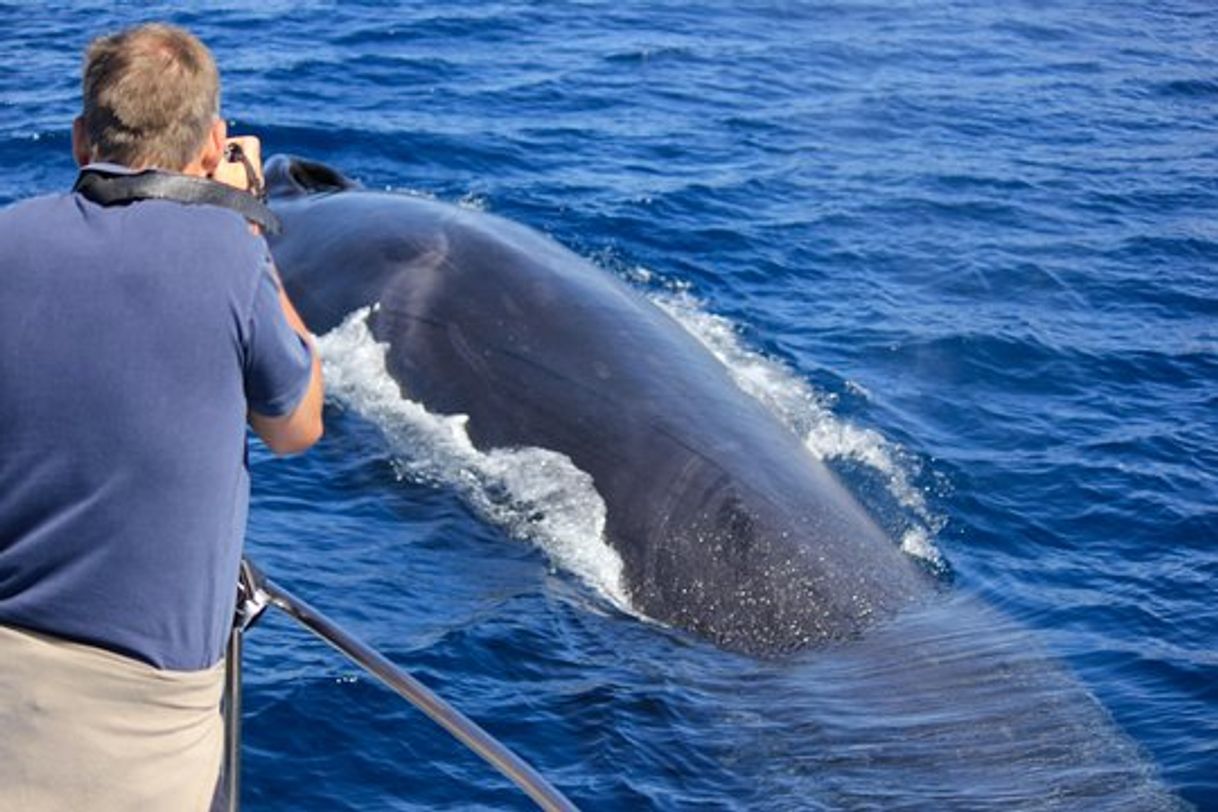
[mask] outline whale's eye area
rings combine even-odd
[[[335,191],[352,188],[355,184],[337,171],[321,163],[298,159],[294,159],[290,166],[289,172],[293,181],[302,188],[309,191]]]

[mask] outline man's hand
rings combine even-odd
[[[222,158],[212,175],[212,179],[243,191],[250,191],[252,183],[246,169],[245,163],[240,160],[230,161]],[[226,146],[236,145],[244,154],[257,179],[256,189],[263,189],[263,179],[260,142],[257,137],[245,136],[225,139]]]

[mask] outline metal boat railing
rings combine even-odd
[[[266,577],[246,559],[242,562],[236,623],[230,636],[227,653],[225,717],[226,729],[222,795],[228,812],[238,812],[240,799],[241,693],[241,662],[244,636],[269,605],[280,609],[408,701],[519,787],[543,810],[558,812],[578,811],[576,807],[532,767],[416,679],[302,600]]]

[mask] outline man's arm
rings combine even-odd
[[[248,415],[248,422],[253,430],[274,453],[281,455],[300,453],[315,444],[323,434],[322,410],[324,398],[320,361],[311,335],[280,283],[278,300],[289,326],[296,332],[310,349],[311,361],[310,379],[304,394],[292,413],[274,417],[263,415],[251,410]],[[251,181],[247,174],[247,167],[241,163],[227,162],[222,157],[225,143],[234,143],[240,147],[256,173],[260,184],[262,179],[260,144],[257,138],[247,136],[226,139],[222,120],[218,120],[218,127],[214,133],[215,147],[213,159],[203,169],[212,179],[246,191]],[[250,226],[257,233],[257,226]]]
[[[249,425],[275,454],[284,455],[303,452],[316,443],[323,434],[322,408],[324,400],[323,383],[320,361],[312,337],[281,286],[279,300],[289,324],[309,347],[312,359],[310,379],[304,394],[296,408],[289,414],[278,417],[269,417],[251,411],[248,416]]]

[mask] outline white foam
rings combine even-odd
[[[433,415],[418,403],[405,398],[386,370],[386,345],[376,342],[367,325],[368,307],[351,314],[339,327],[318,339],[330,398],[378,426],[390,443],[399,473],[412,479],[445,484],[456,489],[477,512],[512,535],[538,544],[557,566],[576,574],[623,609],[630,608],[623,584],[621,559],[603,538],[607,510],[590,477],[562,454],[539,448],[497,449],[484,454],[473,446],[466,429],[467,415]]]
[[[932,540],[943,525],[943,520],[931,512],[922,492],[911,483],[917,470],[914,462],[876,431],[858,427],[835,415],[831,408],[834,399],[817,392],[805,381],[781,364],[744,345],[732,323],[724,317],[708,313],[700,302],[686,290],[678,289],[652,294],[650,298],[704,345],[729,371],[738,386],[763,404],[803,440],[807,449],[819,459],[847,459],[872,469],[882,477],[888,492],[909,514],[908,526],[902,534],[901,545],[904,552],[942,566],[942,557]],[[865,397],[866,389],[856,385],[851,390]]]
[[[488,207],[487,197],[483,194],[477,193],[470,191],[465,194],[457,201],[457,205],[461,208],[474,211],[482,212],[487,211]]]

